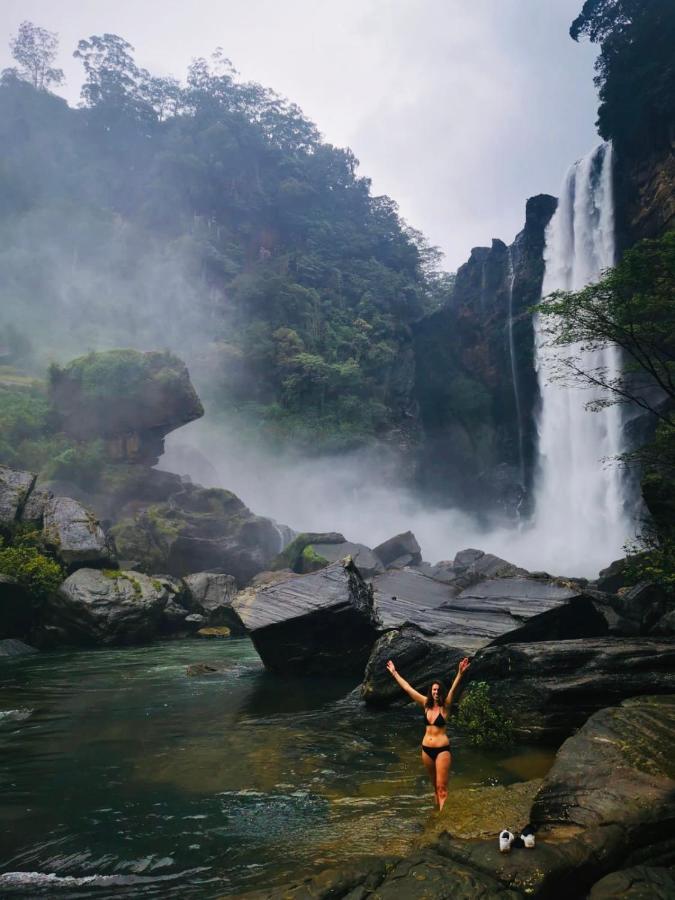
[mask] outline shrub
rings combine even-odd
[[[23,586],[37,599],[44,599],[56,591],[66,577],[63,569],[57,562],[44,556],[34,546],[22,546],[4,547],[0,544],[0,573],[15,579]]]
[[[457,726],[467,732],[471,743],[475,746],[484,748],[508,745],[514,742],[514,729],[513,722],[493,706],[490,699],[489,685],[485,682],[476,682],[470,686],[464,694],[459,704],[456,719]]]

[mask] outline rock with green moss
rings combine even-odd
[[[221,573],[207,572],[200,572],[185,576],[184,581],[189,595],[191,608],[196,612],[204,616],[205,622],[212,626],[225,626],[235,634],[245,634],[245,628],[233,608],[233,601],[237,593],[236,580],[233,576]]]
[[[52,497],[45,503],[43,521],[43,538],[47,546],[51,548],[65,566],[71,570],[84,566],[109,566],[115,564],[115,554],[111,543],[94,515],[76,500],[65,497]]]
[[[203,415],[203,407],[195,391],[184,363],[170,352],[141,352],[129,349],[91,353],[73,360],[63,367],[53,366],[50,372],[50,400],[59,414],[63,431],[78,442],[103,438],[109,458],[155,464],[163,451],[163,438],[171,431]]]
[[[299,574],[303,572],[302,567],[303,563],[302,556],[306,547],[313,544],[337,544],[346,543],[343,535],[339,533],[319,533],[305,532],[297,535],[272,562],[270,566],[271,570],[291,569]]]
[[[150,577],[137,571],[104,570],[81,568],[68,577],[54,597],[45,605],[38,636],[42,644],[101,645],[121,645],[149,641],[165,632],[164,611],[168,604],[181,599],[183,589],[179,582],[163,576]]]
[[[120,520],[111,530],[120,559],[133,561],[136,566],[146,572],[163,571],[176,576],[205,571],[220,572],[233,576],[239,585],[245,584],[257,573],[268,569],[280,546],[279,530],[271,520],[256,516],[231,492],[218,488],[207,489],[193,484],[184,484],[167,502],[148,505]]]

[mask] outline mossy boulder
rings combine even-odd
[[[123,645],[148,641],[160,635],[165,629],[164,611],[169,603],[180,604],[183,598],[183,586],[176,580],[161,576],[150,577],[140,572],[124,570],[99,570],[82,568],[70,575],[45,606],[40,627],[37,632],[40,644],[103,645]]]
[[[108,456],[114,459],[155,464],[162,453],[164,436],[173,430],[203,415],[203,407],[195,391],[184,363],[170,352],[143,352],[127,349],[91,353],[73,360],[63,367],[53,366],[50,371],[50,400],[59,415],[63,432],[78,441],[105,440]]]
[[[183,484],[180,491],[172,495],[167,502],[148,505],[122,519],[111,529],[120,559],[132,562],[144,572],[163,571],[176,576],[205,571],[232,575],[240,586],[248,582],[255,574],[266,569],[279,550],[281,539],[278,528],[268,519],[254,515],[236,495],[223,489],[207,489],[193,484]]]

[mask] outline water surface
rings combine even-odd
[[[350,693],[354,683],[336,678],[285,679],[267,674],[248,639],[203,642],[198,640],[161,643],[142,648],[63,652],[0,661],[0,786],[3,798],[3,839],[0,851],[0,894],[6,896],[216,898],[277,884],[357,856],[406,853],[432,814],[432,797],[420,763],[421,713],[412,705],[385,712],[367,712]],[[454,757],[450,788],[475,784],[506,783],[540,775],[541,755],[509,751],[508,758],[478,752],[453,734]],[[228,666],[222,674],[188,678],[187,663],[218,660]]]

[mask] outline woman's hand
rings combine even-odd
[[[458,668],[458,674],[463,675],[470,666],[470,662],[468,658],[463,658],[460,662]]]
[[[386,667],[389,672],[393,677],[396,673],[396,669],[394,664],[392,660],[388,660],[386,664]]]

